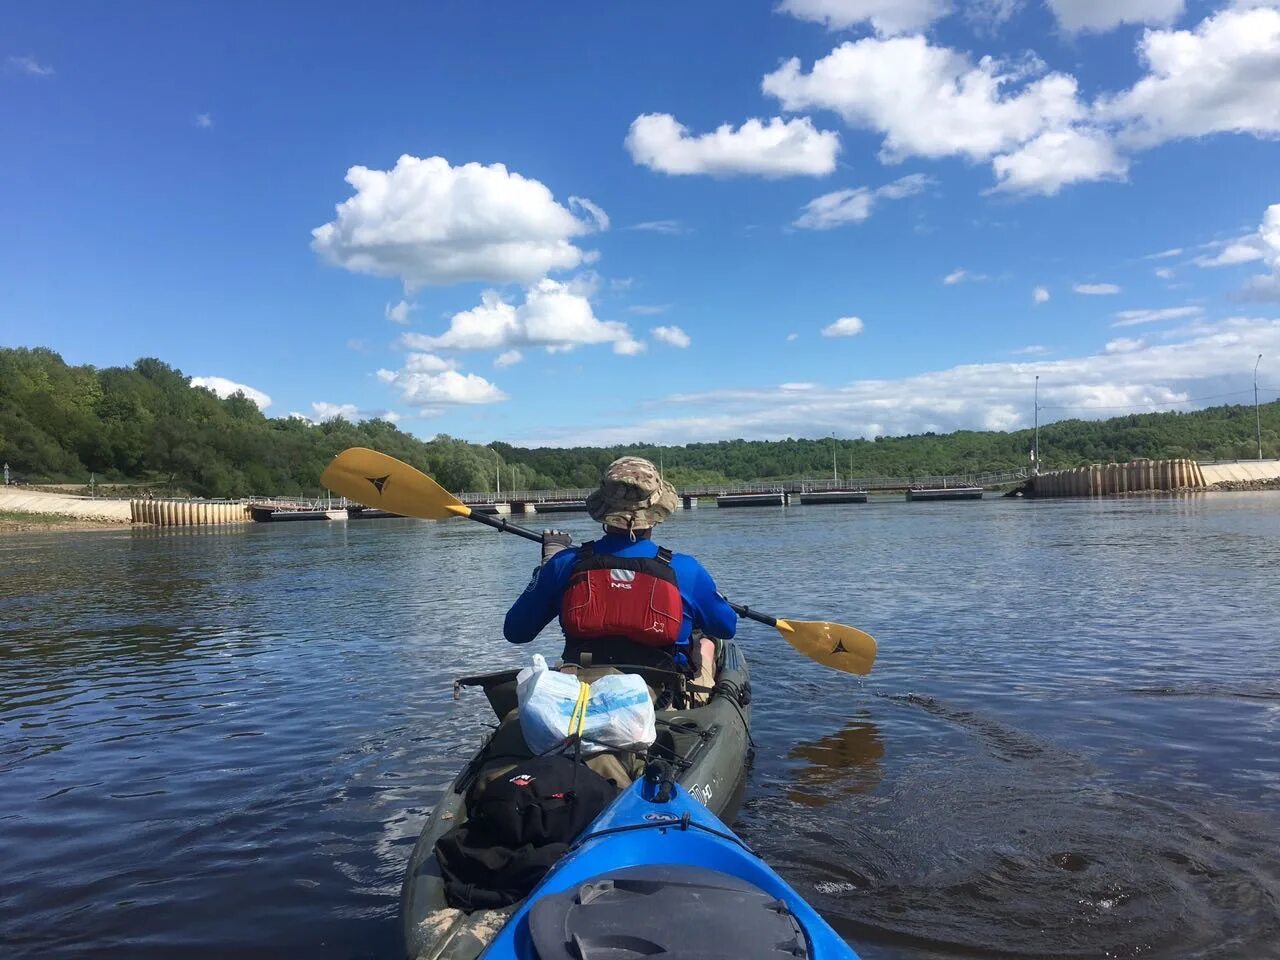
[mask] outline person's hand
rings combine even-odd
[[[571,545],[573,541],[571,535],[561,531],[543,529],[542,534],[542,559],[544,563],[558,553]]]

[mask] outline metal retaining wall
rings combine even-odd
[[[242,502],[196,500],[152,499],[152,500],[130,500],[131,521],[135,523],[147,523],[159,526],[178,526],[217,525],[247,522],[253,520],[248,505]]]
[[[1168,460],[1136,460],[1126,464],[1095,464],[1089,466],[1040,474],[1031,479],[1033,493],[1037,497],[1073,497],[1118,495],[1134,492],[1167,491],[1186,489],[1204,489],[1206,483],[1199,464],[1191,459],[1172,459]]]

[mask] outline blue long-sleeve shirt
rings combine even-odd
[[[560,551],[537,570],[528,586],[508,611],[504,625],[504,635],[511,643],[526,643],[534,639],[560,612],[562,598],[579,555],[579,548],[575,546]],[[682,600],[683,618],[678,645],[686,646],[694,626],[713,637],[730,640],[736,632],[737,615],[718,592],[714,580],[702,565],[692,556],[677,553],[672,556],[671,564]],[[628,535],[606,535],[595,541],[594,553],[631,558],[652,558],[657,556],[658,545],[649,539],[632,540]]]

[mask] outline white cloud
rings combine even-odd
[[[498,350],[527,346],[542,346],[554,351],[565,350],[581,345],[612,343],[616,353],[635,353],[643,349],[633,338],[626,323],[600,320],[596,317],[588,295],[595,285],[590,277],[564,283],[544,278],[527,290],[524,303],[516,306],[494,291],[483,292],[479,306],[453,315],[448,329],[441,335],[405,334],[401,341],[411,349]]]
[[[207,113],[200,113],[195,115],[194,122],[196,127],[203,129],[207,129],[212,128],[214,124],[211,114]]]
[[[792,392],[811,390],[818,388],[818,384],[811,382],[788,382],[779,385],[779,389]]]
[[[362,352],[366,349],[368,345],[366,339],[355,338],[347,339],[346,346],[353,351]]]
[[[405,334],[402,339],[406,346],[422,350],[445,349],[475,350],[482,349],[500,349],[521,338],[522,329],[516,314],[516,307],[502,299],[497,292],[487,291],[481,295],[481,304],[469,310],[459,312],[452,317],[449,329],[441,336],[415,333]]]
[[[942,157],[957,155],[981,161],[1024,145],[1046,130],[1063,127],[1084,117],[1074,77],[1053,72],[1026,83],[1031,75],[1042,71],[1038,63],[1005,63],[986,56],[975,65],[965,54],[932,45],[921,35],[886,39],[868,38],[841,44],[804,74],[798,58],[792,58],[762,80],[763,92],[778,98],[786,110],[828,109],[839,113],[850,126],[874,129],[883,135],[882,158],[891,163],[911,156]]]
[[[272,401],[269,395],[258,389],[219,376],[199,376],[191,378],[191,385],[208,389],[224,400],[238,392],[254,403],[260,410],[264,410],[271,405]]]
[[[842,30],[867,22],[880,34],[896,34],[921,30],[950,12],[950,4],[945,0],[782,0],[777,10],[801,19],[823,24],[830,30]]]
[[[997,181],[996,189],[1003,191],[1055,195],[1065,186],[1076,183],[1103,180],[1123,181],[1127,176],[1130,162],[1118,154],[1111,138],[1100,130],[1075,127],[1045,131],[1013,152],[995,157],[992,162]]]
[[[378,370],[378,378],[398,389],[403,402],[418,408],[425,413],[438,413],[447,407],[465,405],[481,405],[505,401],[509,397],[494,384],[475,374],[464,374],[455,369],[446,369],[438,372],[416,371],[406,368],[399,371]]]
[[[1118,338],[1108,342],[1104,347],[1105,352],[1109,354],[1133,352],[1142,348],[1147,344],[1142,339],[1124,338]]]
[[[1259,236],[1267,251],[1269,262],[1275,269],[1280,270],[1280,202],[1269,206],[1264,213],[1262,222],[1259,229]]]
[[[966,53],[930,44],[923,35],[885,39],[869,37],[841,44],[804,74],[799,60],[794,57],[761,81],[764,92],[778,98],[786,110],[829,109],[838,113],[850,126],[875,130],[883,136],[881,160],[892,163],[914,156],[933,158],[960,156],[973,161],[992,161],[999,191],[1054,194],[1067,184],[1090,180],[1125,178],[1129,162],[1118,154],[1107,132],[1090,124],[1088,107],[1079,99],[1077,79],[1062,72],[1047,72],[1043,62],[1029,55],[1015,62],[984,57],[975,63]]]
[[[1170,24],[1182,14],[1184,0],[1047,0],[1047,4],[1064,30],[1071,32],[1090,31],[1105,31],[1124,23]]]
[[[416,304],[412,304],[403,299],[393,305],[389,303],[384,307],[384,314],[386,318],[397,324],[405,325],[409,323],[410,314],[413,310],[417,309]]]
[[[52,66],[42,64],[32,57],[26,56],[9,56],[7,60],[7,65],[10,70],[30,76],[45,77],[54,75],[56,71]]]
[[[606,212],[591,200],[575,196],[569,196],[569,203],[570,209],[576,211],[584,211],[594,222],[597,228],[602,231],[609,229],[610,220]]]
[[[1218,249],[1217,253],[1197,256],[1191,262],[1203,268],[1215,268],[1254,263],[1259,263],[1272,272],[1252,276],[1237,294],[1238,299],[1258,301],[1280,301],[1280,204],[1273,204],[1264,211],[1262,222],[1256,232],[1225,241],[1216,241],[1202,245],[1201,249]]]
[[[1242,294],[1246,299],[1269,301],[1280,301],[1280,203],[1269,206],[1265,212],[1257,236],[1258,242],[1264,253],[1263,259],[1271,268],[1271,274],[1261,274],[1250,278]]]
[[[627,307],[630,313],[637,315],[659,315],[668,311],[671,305],[642,305],[638,304]]]
[[[674,347],[681,348],[686,348],[691,345],[691,340],[687,333],[677,325],[654,327],[651,332],[655,339]]]
[[[425,352],[411,352],[406,357],[404,370],[414,373],[435,373],[459,368],[457,361],[451,358],[444,358],[434,354]],[[418,336],[414,334],[404,334],[401,339],[404,345],[411,346],[414,338]],[[385,380],[387,371],[380,370],[378,374],[380,378]]]
[[[942,281],[944,285],[956,285],[963,282],[977,282],[989,279],[988,275],[982,274],[974,274],[963,268],[958,268],[944,277]]]
[[[291,412],[290,417],[308,420],[313,423],[321,423],[338,417],[353,423],[365,420],[379,419],[394,423],[398,422],[401,418],[399,414],[392,410],[364,410],[353,404],[337,404],[324,401],[316,401],[311,404],[314,414],[312,418],[296,412]]]
[[[630,356],[638,355],[646,350],[646,344],[633,338],[628,337],[621,340],[615,341],[613,349],[615,354]]]
[[[1118,285],[1110,283],[1075,283],[1072,288],[1077,294],[1097,296],[1104,295],[1114,295],[1120,293],[1121,289]]]
[[[1280,272],[1280,203],[1269,206],[1265,212],[1259,230],[1259,237],[1265,248],[1268,261],[1273,268]]]
[[[1120,311],[1114,314],[1116,321],[1111,325],[1115,327],[1123,327],[1179,319],[1184,319],[1201,316],[1204,311],[1202,307],[1196,306],[1184,306],[1180,307],[1155,309],[1135,309]]]
[[[1032,293],[1033,302],[1038,305],[1048,302],[1051,297],[1049,290],[1043,286],[1037,286]]]
[[[659,233],[669,235],[678,235],[690,232],[679,220],[670,219],[666,220],[656,220],[637,223],[627,228],[631,230]]]
[[[1150,260],[1155,259],[1166,259],[1181,256],[1184,252],[1183,248],[1172,248],[1160,252],[1144,256],[1142,259]]]
[[[807,203],[801,216],[793,222],[793,226],[805,229],[826,230],[850,223],[859,223],[869,218],[874,202],[873,192],[865,187],[843,189],[822,195]]]
[[[799,339],[799,334],[794,332],[788,334],[785,338],[787,342],[793,342]]]
[[[634,120],[626,139],[626,147],[636,163],[670,175],[706,174],[724,176],[743,174],[774,178],[798,175],[819,176],[833,172],[840,149],[839,135],[835,132],[818,130],[808,118],[772,118],[766,124],[758,119],[748,120],[735,130],[730,124],[723,124],[713,132],[696,136],[669,114],[644,114]]]
[[[354,404],[335,404],[323,401],[315,401],[311,405],[316,417],[320,421],[341,418],[354,422],[358,418],[359,408]]]
[[[1156,268],[1153,272],[1156,277],[1166,281],[1174,279],[1176,275],[1175,271],[1171,268],[1165,267]]]
[[[1195,258],[1193,262],[1198,266],[1208,268],[1237,265],[1257,261],[1263,259],[1265,255],[1259,244],[1247,240],[1232,242],[1225,246],[1220,253],[1214,256],[1200,256]]]
[[[1048,347],[1041,345],[1030,345],[1011,351],[1012,355],[1023,355],[1027,356],[1044,354],[1048,352]]]
[[[494,360],[493,365],[500,369],[513,365],[522,361],[523,356],[520,350],[512,349],[499,354]]]
[[[991,34],[1018,13],[1025,0],[966,0],[963,7],[963,12],[967,21],[974,26],[976,32],[985,35]]]
[[[1048,68],[1031,53],[1013,61],[987,57],[976,60],[959,50],[931,44],[923,35],[865,38],[840,44],[805,73],[796,57],[763,78],[761,87],[788,111],[828,109],[838,113],[850,127],[874,131],[882,137],[881,160],[892,163],[914,156],[932,158],[959,156],[974,162],[991,162],[999,191],[1052,195],[1068,185],[1090,181],[1127,179],[1130,153],[1173,140],[1233,131],[1268,138],[1280,135],[1280,10],[1275,0],[1241,0],[1187,30],[1146,29],[1137,49],[1146,73],[1132,87],[1085,102],[1075,76]],[[1120,22],[1170,23],[1181,9],[1181,0],[1052,0],[1063,23],[1073,29],[1102,29]]]
[[[595,230],[601,222],[595,214],[584,222],[555,200],[550,190],[538,181],[508,171],[504,165],[470,163],[455,167],[442,157],[418,158],[405,154],[389,172],[353,166],[345,177],[356,193],[338,206],[336,219],[312,231],[312,247],[327,261],[358,273],[400,277],[408,289],[468,281],[531,282],[551,271],[575,268],[591,257],[570,241]],[[577,205],[591,212],[580,197]]]
[[[1264,136],[1280,135],[1280,10],[1264,7],[1225,9],[1201,21],[1193,30],[1147,30],[1137,48],[1149,72],[1126,92],[1100,99],[1095,110],[1099,119],[1122,125],[1121,139],[1131,147],[1148,147],[1177,138],[1198,137],[1221,132],[1241,132]]]
[[[571,290],[569,286],[549,280],[543,280],[528,291],[525,302],[518,310],[517,317],[528,343],[535,344],[565,346],[610,342],[617,344],[631,339],[625,323],[603,322],[597,319],[587,297]]]
[[[1240,293],[1240,299],[1263,302],[1280,302],[1280,273],[1266,275],[1258,275],[1251,277],[1244,288]]]
[[[930,176],[918,173],[904,176],[880,187],[875,191],[878,198],[894,200],[902,199],[917,195],[937,182]]]
[[[858,223],[868,219],[879,199],[896,200],[916,195],[934,183],[932,178],[922,174],[911,174],[872,190],[866,187],[844,189],[822,195],[807,203],[800,217],[792,223],[794,227],[805,229],[826,230],[850,223]]]
[[[1036,359],[962,365],[894,380],[862,380],[798,391],[778,386],[671,395],[662,402],[672,412],[641,421],[599,420],[600,426],[578,426],[519,439],[532,445],[612,444],[629,441],[683,443],[739,437],[769,439],[824,436],[835,430],[843,436],[897,435],[965,429],[1014,429],[1030,427],[1033,419],[1032,391],[1035,376],[1040,374],[1041,423],[1056,417],[1105,417],[1156,409],[1189,409],[1226,400],[1193,401],[1230,392],[1248,384],[1256,354],[1280,355],[1280,320],[1240,317],[1198,325],[1174,339],[1134,347],[1114,340],[1110,353],[1104,346],[1093,354],[1054,360]],[[1251,401],[1248,390],[1240,398]]]
[[[821,330],[822,335],[828,337],[851,337],[860,334],[864,328],[864,322],[857,316],[842,317]]]

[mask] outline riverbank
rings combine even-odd
[[[20,525],[23,529],[91,529],[103,526],[128,525],[131,521],[129,502],[124,500],[106,500],[22,489],[0,489],[0,517],[5,519],[0,528],[10,530]]]
[[[42,531],[75,532],[80,531],[110,529],[118,529],[122,526],[118,521],[91,520],[60,514],[40,514],[0,511],[0,535],[7,533],[22,533]]]
[[[1280,478],[1264,478],[1248,480],[1225,480],[1211,485],[1208,490],[1225,492],[1238,491],[1280,491]]]

